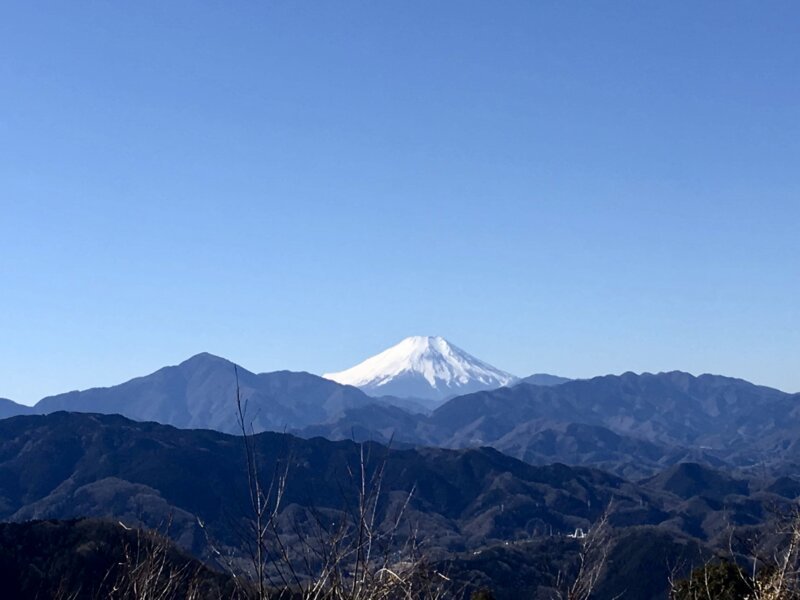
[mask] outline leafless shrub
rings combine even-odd
[[[74,590],[69,584],[66,578],[62,578],[52,596],[53,600],[77,600],[80,596],[81,589]]]
[[[200,600],[197,573],[189,561],[177,562],[171,556],[171,546],[166,538],[155,533],[145,532],[137,530],[135,542],[124,542],[122,560],[106,577],[114,577],[107,596],[111,600]]]
[[[239,589],[248,597],[258,600],[435,600],[447,598],[450,580],[427,563],[413,530],[408,535],[400,536],[407,507],[413,496],[413,489],[406,494],[394,515],[382,514],[380,508],[388,457],[386,453],[375,462],[370,455],[372,446],[361,444],[358,464],[348,467],[349,482],[357,491],[354,505],[346,501],[348,494],[341,493],[346,506],[333,516],[323,511],[310,508],[311,526],[301,529],[296,524],[293,539],[300,543],[290,543],[279,519],[286,488],[290,475],[291,453],[282,467],[278,464],[267,485],[263,481],[253,428],[246,419],[246,404],[241,397],[237,372],[235,370],[237,419],[245,451],[250,516],[243,545],[247,551],[251,568],[252,586],[241,583]]]
[[[727,556],[719,556],[712,561],[694,570],[688,579],[671,582],[671,597],[675,600],[709,600],[723,597],[727,600],[800,600],[800,507],[796,507],[788,513],[780,515],[773,530],[757,530],[746,532],[732,530]]]
[[[795,507],[790,514],[779,523],[777,532],[782,542],[771,553],[769,559],[753,559],[752,596],[753,600],[797,600],[800,596],[800,507]]]
[[[572,577],[568,577],[565,573],[561,572],[557,576],[555,597],[559,600],[590,600],[597,584],[605,570],[608,557],[613,541],[612,530],[609,521],[612,510],[612,503],[609,504],[606,509],[581,540],[576,573]]]

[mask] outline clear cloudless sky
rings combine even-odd
[[[687,370],[736,376],[795,392],[800,386],[800,2],[740,1],[336,1],[112,1],[36,2],[9,0],[0,5],[0,395],[29,404],[50,393],[121,382],[207,350],[256,371],[287,369],[319,373],[346,368],[409,335],[442,335],[469,352],[520,376],[542,371],[576,377],[631,371]]]

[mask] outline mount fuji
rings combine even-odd
[[[517,377],[496,368],[474,357],[441,337],[425,336],[414,336],[406,338],[397,344],[349,369],[340,372],[324,374],[324,378],[343,384],[357,387],[371,396],[390,396],[425,400],[429,405],[436,405],[453,396],[512,385],[518,381]]]

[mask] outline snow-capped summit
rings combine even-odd
[[[358,387],[368,394],[375,396],[389,395],[406,398],[410,397],[428,400],[437,403],[453,396],[486,389],[492,389],[513,384],[517,378],[478,359],[438,336],[413,336],[349,369],[336,373],[323,374],[325,378],[344,384]]]

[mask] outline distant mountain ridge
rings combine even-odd
[[[239,376],[240,391],[249,412],[248,421],[255,431],[297,429],[336,421],[348,410],[375,404],[383,407],[396,406],[413,414],[428,413],[431,408],[430,402],[422,398],[383,394],[392,390],[392,386],[380,388],[381,395],[368,395],[357,388],[305,372],[280,371],[256,374],[226,359],[207,353],[200,353],[176,365],[164,367],[154,372],[113,386],[72,391],[43,398],[34,406],[23,405],[0,397],[0,418],[29,414],[39,414],[62,410],[108,414],[119,414],[138,420],[150,420],[185,428],[208,428],[231,433],[238,432],[234,399],[236,372]],[[463,373],[475,368],[482,379],[466,386],[470,389],[514,381],[506,373],[495,381],[491,379],[491,368],[470,356],[472,366],[462,368]],[[455,362],[469,356],[440,338],[416,338],[416,342],[437,346],[437,351],[456,356]]]
[[[571,379],[544,373],[538,373],[521,379],[516,383],[525,383],[533,385],[550,386],[559,385],[571,381]]]
[[[0,419],[26,414],[33,414],[34,410],[33,407],[20,404],[5,398],[0,398]]]
[[[641,476],[677,462],[689,460],[749,467],[765,462],[777,465],[800,458],[800,394],[791,394],[738,379],[714,375],[694,376],[683,371],[653,374],[627,373],[566,382],[555,386],[539,386],[521,383],[512,387],[457,396],[428,415],[402,416],[377,406],[368,412],[352,409],[338,422],[314,426],[298,433],[336,438],[346,429],[369,439],[460,448],[488,445],[534,464],[556,461],[597,466],[620,474]]]
[[[325,378],[344,384],[354,386],[373,396],[385,395],[418,398],[437,403],[454,396],[486,389],[492,389],[513,384],[518,378],[493,366],[471,355],[439,336],[414,336],[406,338],[397,344],[345,371],[323,374]]]
[[[38,413],[49,413],[61,410],[122,415],[140,421],[154,421],[183,428],[206,428],[231,433],[239,432],[235,402],[237,377],[249,427],[256,431],[279,431],[328,421],[349,409],[362,407],[377,401],[354,387],[344,386],[308,373],[284,371],[255,374],[225,359],[203,352],[175,366],[165,367],[149,375],[136,378],[116,386],[71,392],[45,398],[38,402],[31,411]]]
[[[154,421],[183,428],[205,428],[231,433],[239,432],[235,401],[237,371],[248,424],[255,431],[288,431],[304,437],[321,436],[331,439],[356,439],[455,448],[490,446],[535,465],[556,461],[596,467],[627,477],[645,477],[682,460],[746,468],[762,463],[786,471],[792,461],[800,462],[800,394],[790,394],[734,378],[678,372],[611,375],[560,382],[547,375],[546,385],[533,385],[522,380],[514,385],[454,397],[431,412],[404,398],[369,396],[357,388],[310,374],[284,371],[256,374],[223,359],[203,352],[181,363],[112,387],[71,392],[45,398],[32,408],[0,399],[0,418],[23,414],[49,413],[60,410],[122,415],[140,421]]]

